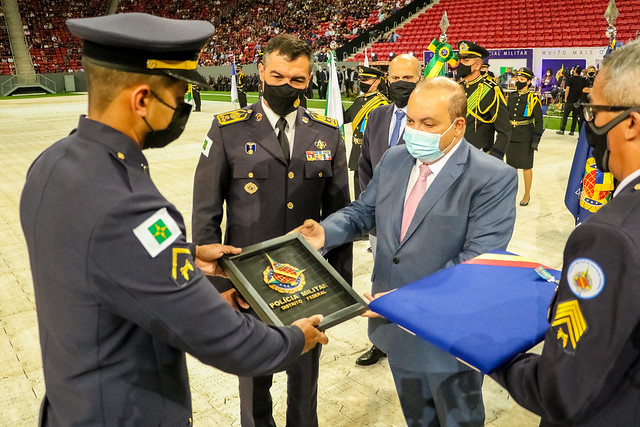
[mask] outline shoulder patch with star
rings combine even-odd
[[[338,121],[335,119],[310,111],[307,112],[307,113],[311,119],[317,122],[333,127],[337,128],[338,126]]]
[[[216,115],[216,120],[219,126],[223,126],[248,120],[251,116],[252,110],[239,109],[228,112]]]

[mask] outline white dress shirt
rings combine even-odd
[[[613,197],[620,193],[621,190],[638,177],[640,176],[640,168],[629,175],[620,182],[613,195]]]

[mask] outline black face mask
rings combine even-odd
[[[364,93],[368,93],[369,90],[372,85],[372,84],[365,83],[361,81],[359,81],[359,90]]]
[[[389,94],[391,99],[398,108],[403,108],[407,105],[409,97],[416,86],[417,82],[410,82],[401,80],[401,81],[394,82],[389,85]]]
[[[517,81],[515,84],[516,87],[519,91],[524,89],[527,85],[528,84],[527,82],[523,82]]]
[[[174,110],[174,112],[170,122],[165,129],[155,130],[152,128],[144,117],[143,118],[150,130],[145,136],[143,140],[143,145],[142,149],[155,148],[162,148],[178,138],[183,132],[192,108],[192,105],[183,102],[177,105],[177,107],[172,107],[161,99],[155,93],[151,92],[153,96],[166,106]]]
[[[277,115],[284,116],[296,110],[300,103],[300,98],[306,91],[306,89],[296,89],[287,83],[277,86],[271,86],[264,81],[264,91],[263,96],[269,106]]]
[[[460,62],[456,68],[457,74],[459,78],[464,78],[471,74],[472,73],[471,66],[469,66],[465,65]]]
[[[592,77],[595,76],[595,72],[588,72],[588,74],[587,72],[588,76]]]
[[[610,153],[608,145],[608,137],[607,139],[608,130],[602,134],[596,133],[594,122],[588,122],[585,128],[585,134],[588,145],[592,148],[592,153],[598,169],[603,172],[610,172],[608,164]]]

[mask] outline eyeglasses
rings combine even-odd
[[[607,133],[610,130],[628,117],[633,112],[640,112],[640,106],[635,107],[623,106],[600,105],[584,103],[579,103],[578,107],[582,110],[582,114],[586,121],[594,132],[600,135]],[[599,127],[595,126],[595,120],[596,114],[601,111],[623,111],[623,112],[603,126]]]

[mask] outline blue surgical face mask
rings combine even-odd
[[[403,138],[407,148],[411,156],[425,163],[431,163],[441,158],[445,154],[439,148],[441,137],[450,130],[454,123],[452,123],[446,131],[441,134],[435,134],[413,129],[407,126],[405,129]],[[453,139],[450,145],[446,148],[449,148],[454,143]]]

